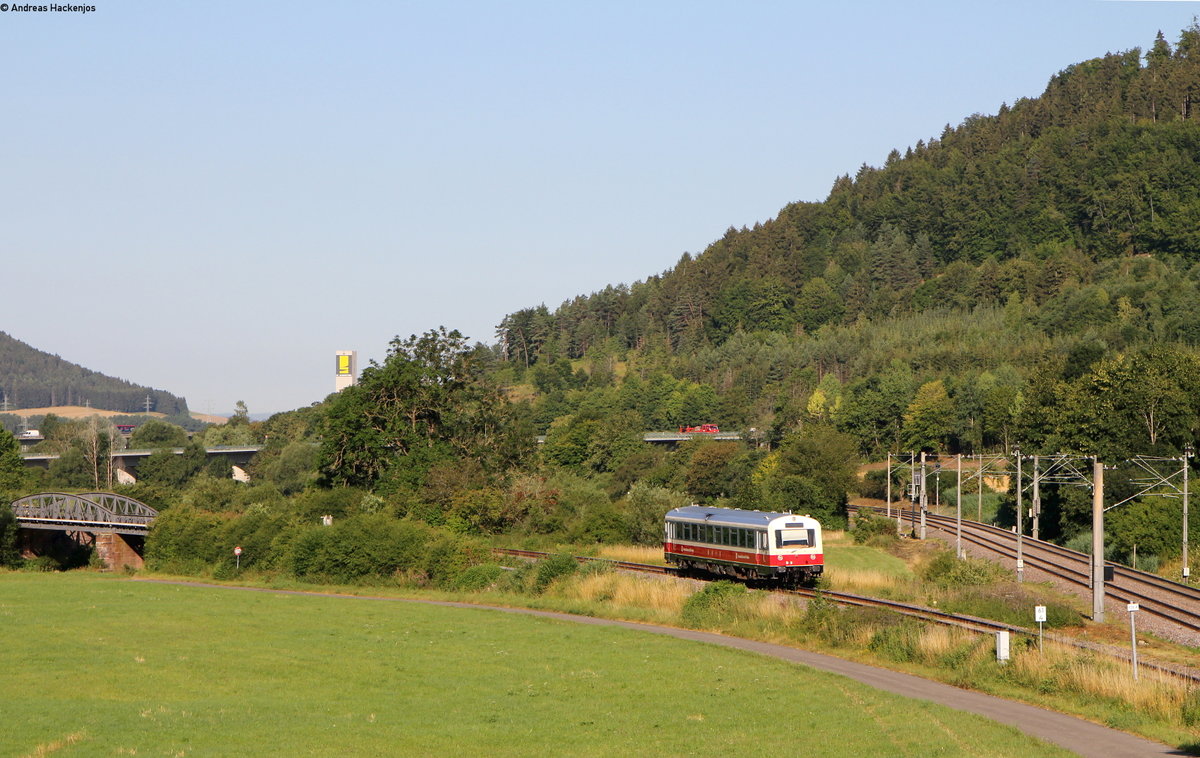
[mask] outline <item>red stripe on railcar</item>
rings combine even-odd
[[[767,565],[767,555],[760,553],[723,549],[723,548],[673,543],[664,543],[665,552],[673,554],[699,558],[703,558],[756,565]]]
[[[766,553],[731,550],[720,548],[667,542],[663,544],[665,552],[669,554],[762,566],[782,567],[789,566],[823,565],[823,554],[779,555],[770,555]]]

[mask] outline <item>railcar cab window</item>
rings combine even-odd
[[[776,530],[776,543],[778,547],[811,547],[814,543],[814,539],[813,530],[802,528],[785,528]]]

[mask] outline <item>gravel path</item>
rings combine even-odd
[[[621,627],[749,651],[840,674],[873,687],[907,697],[926,700],[1011,725],[1028,734],[1058,745],[1088,758],[1142,758],[1146,756],[1177,756],[1186,754],[1167,746],[1068,715],[884,669],[790,647],[691,630],[526,609],[485,606],[454,602],[419,600],[215,585],[200,582],[136,579],[142,581],[204,588],[340,597],[351,599],[402,602],[419,602],[460,609],[496,611],[546,617],[574,623]]]

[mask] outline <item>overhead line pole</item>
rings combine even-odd
[[[1183,511],[1182,536],[1182,579],[1184,583],[1189,582],[1190,573],[1188,547],[1188,519],[1189,475],[1190,459],[1193,455],[1193,446],[1189,443],[1185,446],[1183,458],[1183,491],[1182,495]]]
[[[1104,571],[1103,540],[1104,520],[1103,489],[1104,485],[1103,464],[1094,458],[1093,467],[1093,520],[1092,565],[1093,605],[1092,620],[1101,624],[1104,620]]]
[[[892,502],[891,497],[892,472],[891,465],[891,454],[889,450],[887,454],[886,490],[886,496],[887,516],[890,520],[891,514],[891,506]]]
[[[1041,509],[1040,491],[1039,486],[1040,481],[1039,476],[1039,456],[1035,455],[1033,457],[1034,470],[1033,474],[1032,507],[1032,536],[1034,540],[1039,540],[1039,532]]]
[[[920,475],[920,524],[919,539],[926,540],[926,513],[928,504],[926,474],[926,452],[921,450],[920,459],[921,464]]]
[[[1020,450],[1018,446],[1013,448],[1016,461],[1016,532],[1017,536],[1016,543],[1016,576],[1018,582],[1022,582],[1024,569],[1023,552],[1023,528],[1022,471]]]
[[[961,501],[962,491],[962,456],[960,452],[956,457],[957,478],[956,505],[956,558],[963,559],[962,544],[962,505]]]

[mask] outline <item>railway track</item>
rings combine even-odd
[[[888,610],[911,618],[965,629],[978,633],[993,634],[999,631],[1035,638],[1038,633],[1032,629],[976,617],[952,613],[914,604],[827,590],[796,589],[775,591],[808,599],[823,598],[839,605],[853,607],[874,607]],[[579,563],[596,562],[607,564],[617,569],[642,573],[677,576],[679,572],[669,567],[582,556],[574,556]],[[1084,641],[1047,632],[1044,638],[1058,643],[1103,654],[1129,661],[1130,653],[1120,648]],[[1200,683],[1200,673],[1179,667],[1139,658],[1139,666]],[[552,553],[524,550],[493,548],[493,553],[538,560],[549,557]]]
[[[1110,562],[1105,564],[1113,569],[1113,580],[1105,583],[1105,598],[1125,603],[1138,603],[1142,612],[1173,626],[1193,638],[1200,638],[1200,589],[1178,583],[1159,576]],[[1091,583],[1091,559],[1089,555],[1024,535],[1022,549],[1025,567],[1036,569],[1090,591]],[[1006,529],[963,519],[962,524],[962,540],[1007,559],[1016,560],[1016,534]],[[926,520],[929,526],[951,536],[956,535],[957,523],[955,518],[927,513]],[[883,511],[877,507],[869,507],[877,514]]]

